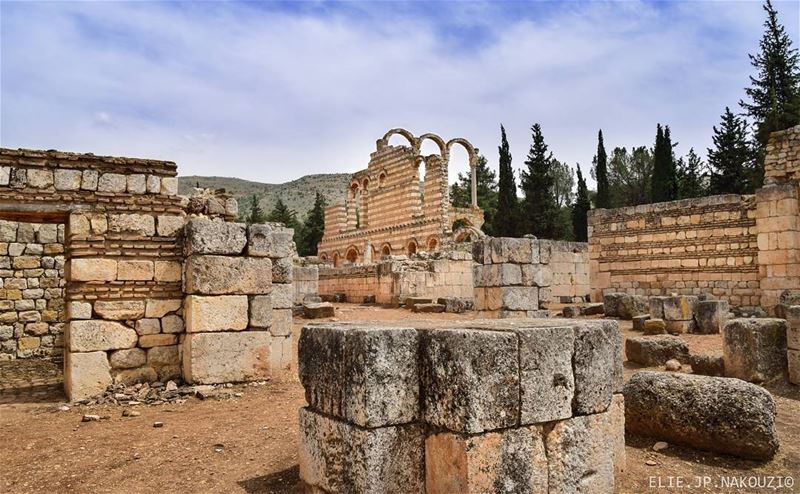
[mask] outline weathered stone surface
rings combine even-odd
[[[727,322],[723,329],[723,357],[726,376],[733,377],[752,382],[763,382],[783,375],[787,369],[787,360],[786,356],[787,346],[786,332],[787,326],[786,321],[782,319],[754,319],[733,319]]]
[[[68,309],[68,319],[91,319],[92,315],[92,304],[86,302],[72,301],[67,305]]]
[[[69,260],[71,281],[112,281],[116,280],[117,272],[117,261],[113,259],[91,258],[78,258]]]
[[[56,169],[54,172],[54,183],[56,190],[71,191],[79,190],[81,186],[82,170],[62,169]]]
[[[581,313],[581,308],[577,306],[566,306],[562,308],[562,316],[566,318],[573,318],[578,317]]]
[[[288,257],[284,258],[277,258],[272,260],[272,283],[293,283],[293,268],[292,259]]]
[[[520,265],[505,263],[503,264],[498,264],[480,265],[474,266],[473,270],[474,286],[481,287],[493,287],[522,285],[522,269]]]
[[[788,368],[788,378],[790,383],[800,385],[800,350],[789,349],[787,350]]]
[[[547,287],[551,286],[553,282],[553,272],[551,267],[546,264],[526,264],[521,266],[522,280],[522,284],[526,286]]]
[[[681,362],[688,362],[689,352],[687,343],[679,337],[670,335],[653,335],[651,336],[646,336],[627,338],[625,342],[625,351],[627,360],[646,366],[659,366],[664,365],[669,359],[675,359]]]
[[[178,194],[178,181],[177,177],[161,177],[161,194],[173,196]]]
[[[254,224],[247,227],[247,251],[248,255],[274,258],[279,258],[290,257],[294,251],[294,246],[293,239],[294,231],[291,229],[265,224]]]
[[[116,322],[97,320],[81,320],[70,322],[68,326],[68,339],[70,352],[91,352],[131,348],[136,345],[138,337],[135,330]]]
[[[167,346],[157,346],[147,350],[147,363],[152,366],[162,366],[179,364],[180,362],[178,347],[177,345],[171,345]]]
[[[430,435],[425,442],[426,492],[433,494],[456,493],[471,494],[494,493],[548,493],[548,466],[541,426],[529,426],[471,436],[444,432]]]
[[[649,309],[649,303],[646,297],[638,295],[632,295],[625,293],[610,293],[604,295],[604,312],[606,316],[629,320],[634,316],[638,315],[647,314]]]
[[[278,309],[292,309],[294,302],[294,286],[290,284],[274,284],[273,286],[271,295],[273,308]]]
[[[120,260],[118,263],[118,272],[117,279],[123,281],[151,281],[154,277],[154,265],[152,261],[132,260]]]
[[[722,355],[708,355],[702,354],[700,355],[694,354],[689,356],[689,363],[693,373],[698,375],[717,376],[721,377],[725,375],[724,370],[724,361]]]
[[[462,313],[475,309],[472,300],[455,297],[444,297],[442,298],[438,298],[437,303],[445,306],[445,313]]]
[[[112,378],[110,372],[110,368],[106,352],[102,351],[84,353],[66,352],[64,366],[64,381],[66,394],[71,401],[75,401],[101,394],[112,384]]]
[[[182,263],[177,261],[154,261],[154,273],[153,280],[161,282],[180,282],[182,279]]]
[[[184,230],[185,236],[185,250],[187,255],[200,254],[213,254],[238,255],[242,253],[247,243],[244,224],[209,220],[204,218],[193,218],[186,223]]]
[[[791,306],[786,306],[784,312],[783,318],[787,320],[787,347],[791,349],[800,350],[800,305],[793,305]]]
[[[664,320],[666,332],[670,334],[675,335],[685,334],[694,332],[695,324],[694,320]]]
[[[145,351],[139,348],[131,348],[116,351],[111,353],[109,358],[109,362],[112,368],[134,368],[142,366],[147,363],[147,356]]]
[[[624,472],[626,468],[626,463],[627,457],[625,443],[625,406],[624,395],[620,392],[613,395],[611,404],[608,411],[609,429],[609,433],[613,443],[613,460],[615,472],[617,474]]]
[[[115,370],[112,371],[113,379],[115,383],[120,383],[129,386],[139,383],[152,382],[156,381],[158,378],[156,371],[151,367],[145,366],[133,369]]]
[[[446,307],[441,304],[432,303],[430,304],[414,304],[412,311],[416,313],[444,313]]]
[[[54,181],[53,172],[52,170],[42,169],[32,169],[27,170],[27,185],[34,188],[47,188],[52,186]]]
[[[82,171],[82,176],[81,189],[84,190],[94,191],[98,189],[99,173],[95,170],[91,170],[87,169]]]
[[[135,327],[137,334],[142,335],[152,334],[156,334],[161,332],[161,323],[159,319],[153,318],[144,318],[136,321]]]
[[[503,309],[515,311],[539,310],[539,306],[538,287],[507,286],[499,288]]]
[[[694,315],[695,307],[698,301],[697,296],[672,296],[663,298],[663,319],[666,321],[680,321],[691,320]]]
[[[184,314],[186,329],[187,333],[194,333],[214,331],[242,330],[248,327],[248,296],[240,295],[218,296],[205,296],[191,295],[186,297],[186,303]]]
[[[326,318],[335,316],[334,306],[328,302],[312,303],[308,302],[303,304],[303,314],[305,318],[312,319]]]
[[[94,310],[97,315],[104,319],[117,320],[132,320],[142,318],[145,314],[145,302],[140,300],[132,301],[98,301],[94,303]]]
[[[491,263],[495,264],[504,263],[528,264],[539,262],[539,253],[538,244],[535,244],[531,239],[521,238],[495,237],[488,240],[490,244],[491,254]]]
[[[178,311],[181,307],[182,303],[182,299],[148,299],[146,302],[145,317],[161,318],[170,313]]]
[[[657,335],[666,334],[666,322],[662,319],[658,318],[655,318],[644,321],[644,329],[644,335]]]
[[[264,331],[244,331],[240,332],[192,333],[186,334],[183,346],[183,368],[184,378],[188,383],[205,384],[215,384],[229,382],[241,382],[267,379],[270,374],[269,352],[271,335]]]
[[[570,418],[556,423],[547,435],[545,440],[548,462],[548,492],[552,494],[557,493],[569,494],[576,493],[615,493],[614,464],[615,445],[611,442],[615,431],[610,411],[595,414]]]
[[[519,399],[519,364],[516,335],[512,333],[466,329],[444,329],[440,330],[423,330],[420,342],[420,356],[421,388],[425,422],[454,432],[477,433],[488,430],[517,425],[520,404]]]
[[[573,328],[569,326],[563,327],[544,327],[518,330],[519,340],[520,384],[520,425],[526,425],[554,421],[572,416],[572,405],[575,387],[572,364],[575,335]]]
[[[300,438],[299,458],[300,478],[306,483],[325,492],[344,492],[363,493],[374,492],[420,494],[425,493],[425,437],[421,426],[417,424],[384,427],[376,429],[362,429],[303,408],[300,412]]]
[[[270,333],[274,336],[288,336],[292,334],[292,309],[277,309],[273,308],[272,317],[272,323],[269,329]]]
[[[184,322],[182,317],[177,315],[170,315],[163,317],[161,321],[162,333],[179,333],[183,332],[184,328]]]
[[[109,231],[117,233],[132,233],[147,237],[151,237],[155,235],[155,220],[154,216],[143,214],[108,214],[108,227]]]
[[[258,328],[269,328],[272,324],[273,321],[272,316],[273,311],[271,295],[259,295],[250,297],[250,326]]]
[[[750,459],[763,460],[771,458],[778,449],[779,443],[775,426],[776,407],[771,395],[761,387],[736,379],[656,372],[636,372],[625,386],[625,422],[627,431],[703,450],[714,451]]]
[[[157,232],[159,236],[166,237],[175,237],[182,230],[187,218],[182,216],[168,215],[163,215],[161,216],[157,216]]]
[[[298,369],[301,383],[305,390],[306,399],[312,409],[347,420],[363,427],[375,427],[412,422],[419,418],[419,379],[417,359],[419,336],[416,330],[408,328],[373,328],[365,326],[312,325],[302,328],[299,344]]]
[[[728,317],[730,310],[728,302],[721,300],[698,301],[695,307],[695,332],[702,334],[711,334],[720,333]]]
[[[97,188],[98,191],[103,192],[122,193],[126,191],[127,185],[127,179],[125,175],[112,173],[102,173],[99,177]]]
[[[249,295],[269,294],[272,289],[272,261],[268,258],[236,257],[212,255],[190,256],[185,263],[185,277],[184,282],[186,293],[194,294],[213,295],[242,294]]]
[[[573,361],[573,370],[575,382],[575,396],[572,404],[574,413],[579,415],[602,412],[607,409],[610,403],[612,393],[622,388],[622,342],[617,321],[588,322],[574,327],[575,343]]]
[[[591,315],[599,315],[604,314],[604,303],[589,303],[581,306],[581,314],[586,316]]]
[[[138,346],[142,348],[150,348],[160,346],[173,345],[177,343],[177,335],[173,334],[147,334],[139,337]]]
[[[146,185],[147,193],[152,194],[159,194],[161,190],[161,177],[154,175],[148,175],[146,179]]]
[[[639,331],[643,332],[645,329],[645,325],[646,321],[650,319],[650,314],[643,314],[645,315],[640,315],[632,317],[633,327],[633,331]]]
[[[429,304],[434,302],[431,298],[421,297],[406,297],[404,301],[404,306],[409,309],[413,309],[414,306],[418,304]]]

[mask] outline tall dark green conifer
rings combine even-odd
[[[252,194],[249,198],[249,206],[242,216],[243,221],[248,224],[257,224],[267,222],[267,216],[260,205],[260,199],[256,194]]]
[[[573,232],[575,241],[584,242],[588,241],[588,225],[587,214],[591,207],[588,190],[586,183],[581,172],[580,165],[576,165],[577,181],[577,193],[575,202],[572,208],[572,220]]]
[[[764,151],[770,132],[786,129],[800,123],[800,68],[797,49],[793,48],[791,37],[787,34],[783,25],[778,21],[777,14],[770,0],[767,0],[763,7],[767,14],[767,18],[764,23],[765,31],[759,44],[760,50],[756,55],[749,55],[751,63],[758,73],[750,78],[751,87],[745,89],[750,102],[740,101],[742,107],[754,121],[755,138],[759,145],[758,154],[758,166],[763,167]]]
[[[519,217],[517,192],[517,188],[512,165],[512,157],[510,153],[509,145],[504,127],[501,124],[501,143],[498,148],[499,154],[499,183],[497,212],[494,223],[494,232],[496,236],[505,237],[514,237],[518,235],[519,231],[518,219]]]
[[[708,148],[708,163],[710,170],[709,193],[716,194],[734,193],[739,194],[754,190],[753,181],[753,151],[748,147],[747,134],[747,125],[744,119],[733,114],[727,106],[719,127],[713,126],[713,139],[714,149]]]
[[[302,233],[299,240],[298,249],[299,256],[312,256],[317,255],[317,246],[321,240],[324,232],[324,217],[325,201],[324,196],[317,191],[313,208],[309,212],[301,229]]]
[[[663,202],[677,199],[678,195],[678,183],[674,157],[673,156],[671,139],[669,127],[657,124],[657,132],[654,150],[654,158],[653,177],[651,187],[651,196],[653,202]]]
[[[595,207],[600,208],[612,208],[610,189],[609,186],[607,164],[607,155],[604,146],[602,128],[598,133],[598,140],[597,153],[594,159],[594,173],[597,183],[597,193],[595,199]]]
[[[703,164],[700,157],[696,154],[692,147],[689,151],[685,160],[680,160],[678,169],[679,173],[679,194],[680,198],[686,198],[701,197],[706,195],[706,185],[703,176]]]
[[[523,192],[522,221],[524,229],[522,233],[535,235],[539,238],[552,239],[557,235],[556,229],[556,223],[558,219],[558,210],[553,191],[553,178],[550,172],[550,165],[553,158],[544,140],[540,126],[537,122],[532,128],[532,143],[525,164],[526,168],[521,171],[521,184]]]
[[[267,218],[267,221],[272,222],[280,223],[289,228],[294,228],[296,233],[299,231],[299,224],[297,220],[297,214],[294,210],[290,210],[279,197],[274,207]]]

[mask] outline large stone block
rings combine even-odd
[[[371,429],[363,429],[304,408],[300,412],[300,439],[299,458],[300,478],[307,484],[324,492],[361,494],[374,493],[396,493],[421,494],[425,492],[425,443],[424,432],[420,424],[412,424]]]
[[[246,295],[252,295],[269,294],[272,289],[272,261],[268,258],[236,257],[212,255],[197,255],[187,258],[185,264],[185,277],[184,282],[186,293],[192,294],[215,295],[241,294]]]
[[[99,351],[86,353],[65,352],[64,373],[64,382],[66,394],[71,402],[102,394],[113,382],[110,372],[110,368],[106,352]]]
[[[572,416],[572,407],[575,385],[572,366],[575,335],[572,326],[522,329],[518,330],[519,340],[520,383],[520,425],[526,425],[554,421]]]
[[[612,398],[612,402],[609,408],[608,414],[609,424],[609,432],[613,442],[613,458],[615,473],[622,473],[626,468],[627,459],[625,441],[625,412],[624,395],[621,393],[615,393]]]
[[[272,323],[269,329],[270,333],[274,336],[287,336],[292,334],[292,309],[277,309],[273,308],[272,315]]]
[[[139,348],[131,348],[112,352],[109,358],[109,362],[112,368],[136,368],[145,365],[147,362],[147,355],[145,351]]]
[[[265,224],[254,224],[247,227],[247,255],[254,256],[277,258],[291,257],[294,252],[294,246],[293,239],[294,231],[291,229]]]
[[[149,281],[154,279],[154,265],[152,261],[136,260],[120,260],[118,263],[118,272],[117,279],[121,281]]]
[[[188,333],[183,341],[183,368],[184,378],[188,383],[205,384],[214,384],[230,382],[242,382],[267,379],[270,375],[270,334],[264,331],[244,331],[240,332]]]
[[[609,411],[595,414],[575,417],[555,423],[547,435],[545,441],[548,463],[548,489],[549,494],[604,493],[615,493],[614,462],[615,448],[614,435],[618,433]]]
[[[800,350],[789,349],[787,351],[789,383],[800,385]]]
[[[471,436],[442,432],[430,435],[425,442],[426,490],[428,494],[530,493],[548,494],[548,464],[541,426],[528,426]]]
[[[651,315],[649,302],[646,297],[639,295],[632,295],[625,293],[609,293],[604,295],[603,304],[604,302],[604,311],[606,316],[629,320],[636,316],[650,313]]]
[[[425,422],[454,432],[473,433],[517,425],[520,411],[518,337],[512,332],[487,331],[467,329],[422,330],[420,356],[421,388]]]
[[[119,300],[117,301],[96,301],[94,304],[94,311],[100,318],[112,320],[133,320],[141,318],[145,316],[145,302],[140,300]]]
[[[112,173],[104,173],[99,176],[97,190],[101,192],[122,193],[126,191],[127,185],[127,179],[125,175]]]
[[[155,217],[147,214],[108,214],[108,230],[115,233],[133,233],[142,236],[151,237],[155,235]]]
[[[794,305],[790,306],[785,306],[783,318],[787,320],[787,347],[791,349],[800,350],[800,305]]]
[[[249,298],[250,308],[250,326],[258,328],[269,328],[272,324],[273,320],[272,315],[273,311],[271,295],[257,295]]]
[[[631,337],[627,338],[625,342],[625,351],[627,360],[646,366],[657,366],[664,365],[668,360],[675,359],[684,363],[688,363],[689,355],[689,351],[687,343],[679,337],[671,335],[649,335],[651,336]]]
[[[98,320],[79,320],[68,323],[68,334],[67,338],[71,352],[86,352],[103,351],[130,348],[136,346],[138,336],[135,330],[118,322]]]
[[[526,311],[539,309],[539,292],[537,287],[517,286],[512,286],[508,287],[502,287],[499,289],[502,302],[502,309],[511,310],[517,311],[522,310]]]
[[[182,263],[178,261],[154,261],[154,280],[158,282],[180,282],[182,279]]]
[[[523,238],[496,237],[490,239],[491,257],[491,262],[494,264],[506,263],[527,264],[539,262],[539,253],[538,244],[534,244],[533,239]]]
[[[71,281],[112,281],[116,280],[117,272],[117,261],[113,259],[91,258],[76,258],[70,260],[69,264],[70,270],[69,277]]]
[[[293,268],[292,259],[288,257],[283,258],[277,258],[272,260],[272,283],[281,283],[285,284],[293,282]]]
[[[152,318],[160,318],[170,313],[178,311],[182,305],[182,299],[147,299],[146,304],[145,317]]]
[[[272,303],[274,309],[291,309],[294,304],[294,285],[290,284],[274,284],[272,288]]]
[[[300,380],[305,390],[306,399],[312,409],[347,420],[363,427],[375,427],[412,422],[419,418],[419,379],[417,359],[419,337],[416,330],[408,328],[374,328],[363,326],[312,325],[302,328],[299,344],[298,368]]]
[[[206,296],[188,295],[185,301],[184,315],[187,332],[192,333],[233,330],[242,330],[248,327],[248,296],[240,295],[218,296]]]
[[[698,301],[697,297],[693,296],[672,296],[663,298],[663,319],[667,321],[681,321],[693,319],[696,305]]]
[[[572,404],[574,414],[579,415],[598,413],[606,410],[611,402],[612,394],[616,389],[621,389],[622,374],[621,337],[617,323],[613,321],[593,322],[587,322],[574,327],[575,343],[573,361],[573,371],[575,383],[575,396]]]
[[[72,191],[79,190],[81,186],[82,170],[64,169],[58,169],[54,171],[54,183],[56,190],[63,190]]]
[[[786,356],[787,346],[786,332],[787,326],[786,321],[782,319],[753,319],[733,319],[727,322],[723,329],[723,357],[726,376],[733,377],[752,382],[762,382],[782,376],[787,371],[787,360]]]
[[[521,266],[522,278],[522,284],[526,286],[547,287],[553,284],[553,272],[551,267],[546,264],[528,264]]]
[[[625,425],[627,431],[702,450],[713,451],[756,460],[767,460],[777,452],[779,444],[775,423],[776,406],[770,393],[758,386],[736,379],[657,372],[636,372],[625,386]]]
[[[233,223],[218,221],[202,218],[193,218],[187,222],[184,230],[185,234],[185,251],[187,255],[201,254],[241,255],[247,243],[245,232],[245,225],[241,223]]]

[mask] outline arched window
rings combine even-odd
[[[381,251],[381,256],[387,256],[391,255],[391,248],[389,244],[386,244],[382,246]]]
[[[428,241],[428,250],[431,251],[435,251],[438,247],[438,240],[435,238],[430,238]]]
[[[386,178],[387,176],[385,172],[381,172],[379,175],[378,180],[378,186],[381,187],[385,186]]]
[[[412,240],[407,244],[407,254],[410,255],[416,254],[417,250],[417,245],[416,241]]]
[[[347,251],[346,256],[346,258],[348,262],[352,263],[356,263],[358,259],[358,253],[356,249],[355,248],[351,248]]]
[[[340,261],[339,254],[338,252],[334,252],[333,257],[333,261],[334,267],[339,267],[340,265]]]

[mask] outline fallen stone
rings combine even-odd
[[[689,361],[693,373],[698,375],[715,376],[721,377],[725,375],[724,368],[724,363],[722,355],[690,355]]]
[[[328,302],[322,302],[318,303],[303,303],[303,316],[309,319],[315,319],[333,317],[335,316],[335,310],[333,305]]]
[[[688,296],[682,295],[680,296],[672,296],[663,298],[663,319],[666,321],[684,321],[693,319],[696,305],[698,302],[697,296]]]
[[[694,332],[694,320],[665,320],[665,328],[668,333],[674,335],[685,334]]]
[[[576,306],[566,306],[562,308],[562,316],[566,318],[573,318],[577,317],[581,315],[581,311],[580,307]]]
[[[162,428],[164,425],[164,423],[159,421],[157,421],[153,423],[153,427],[156,428]]]
[[[664,306],[665,300],[669,298],[669,296],[651,296],[648,301],[649,310],[650,314],[653,319],[664,319]]]
[[[670,359],[665,363],[665,367],[667,371],[674,372],[679,371],[682,367],[680,362],[678,360],[674,359]]]
[[[730,308],[727,301],[717,300],[709,300],[707,301],[698,301],[695,307],[695,332],[701,334],[713,334],[720,333],[727,320]]]
[[[653,445],[652,450],[657,452],[668,448],[669,446],[670,445],[666,442],[661,441],[657,442]]]
[[[472,300],[455,297],[446,297],[442,298],[438,298],[437,303],[445,306],[445,312],[448,313],[465,313],[463,312],[474,310],[474,304]]]
[[[604,312],[606,316],[628,320],[632,319],[633,316],[647,314],[649,307],[647,298],[640,295],[632,295],[625,293],[610,293],[604,295]]]
[[[667,335],[655,335],[651,336],[646,336],[627,338],[625,344],[625,351],[627,360],[649,367],[665,365],[668,360],[675,359],[681,362],[688,362],[689,352],[687,343],[677,336]]]
[[[604,314],[604,303],[589,303],[581,306],[581,315],[599,315]]]
[[[423,304],[417,303],[412,306],[412,311],[416,313],[441,313],[445,312],[446,307],[444,305],[431,303],[429,304]]]
[[[788,368],[788,378],[790,383],[800,385],[800,350],[791,349],[787,350]]]
[[[89,414],[84,414],[82,418],[82,422],[100,421],[100,417],[99,415]]]
[[[624,387],[626,431],[704,450],[713,451],[756,460],[768,460],[778,451],[779,443],[775,423],[776,407],[772,396],[761,387],[735,379],[701,376],[677,373],[649,372],[636,372]]]
[[[404,302],[405,307],[409,309],[413,309],[414,305],[419,304],[429,304],[433,303],[433,299],[422,297],[407,297]]]
[[[643,330],[645,335],[657,335],[666,334],[666,324],[664,320],[656,318],[645,320]]]
[[[640,315],[632,317],[633,325],[633,330],[643,332],[645,329],[645,325],[646,321],[650,319],[650,314],[643,314],[645,315]]]
[[[734,377],[751,382],[764,382],[783,375],[787,369],[787,342],[786,335],[787,325],[784,319],[740,319],[728,320],[723,329],[723,357],[726,376]]]
[[[122,415],[124,417],[137,417],[141,415],[141,413],[140,412],[135,410],[134,410],[127,409],[123,410]]]

